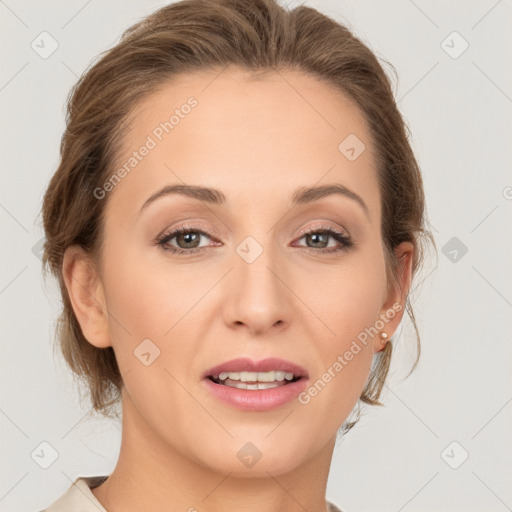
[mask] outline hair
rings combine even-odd
[[[163,7],[126,30],[114,47],[102,53],[83,74],[71,90],[67,99],[66,126],[60,145],[60,163],[45,192],[42,209],[45,238],[43,260],[43,273],[49,269],[59,282],[63,305],[55,333],[62,355],[75,376],[86,384],[93,410],[108,417],[120,402],[123,382],[112,346],[98,349],[85,339],[72,307],[62,274],[63,255],[67,247],[78,243],[94,260],[102,248],[103,220],[107,199],[98,200],[93,192],[111,176],[129,116],[138,103],[180,74],[189,72],[220,69],[232,65],[256,74],[274,70],[297,70],[316,78],[348,96],[361,111],[368,125],[375,150],[382,211],[381,228],[388,288],[399,285],[399,265],[393,249],[405,240],[414,244],[412,268],[413,277],[422,264],[427,240],[436,243],[426,226],[425,203],[421,174],[408,140],[409,131],[396,105],[390,81],[373,52],[346,27],[314,9],[302,5],[288,11],[273,0],[184,0]],[[382,405],[379,399],[391,362],[392,342],[375,355],[367,383],[360,396],[360,401],[372,405]],[[416,331],[417,355],[411,373],[416,366],[420,355],[420,337],[408,293],[405,308]],[[346,433],[357,420],[343,424],[342,429]]]

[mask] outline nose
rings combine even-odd
[[[248,262],[237,254],[234,255],[234,267],[230,274],[227,284],[228,288],[223,308],[224,321],[230,328],[247,330],[250,335],[263,335],[276,332],[286,328],[290,323],[292,315],[292,300],[293,294],[287,285],[286,272],[270,251],[263,250],[262,254],[254,261]]]

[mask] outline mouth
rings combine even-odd
[[[295,375],[291,372],[277,371],[271,371],[269,372],[223,372],[217,375],[211,375],[206,378],[217,384],[239,389],[256,390],[270,389],[287,385],[296,382],[304,377]]]
[[[264,389],[286,385],[289,383],[308,377],[307,371],[301,366],[293,362],[278,358],[268,358],[258,361],[247,358],[238,358],[220,364],[210,369],[203,373],[202,377],[208,379],[217,384],[238,387],[242,389],[249,389],[253,386],[263,385],[261,388],[252,388],[253,389]]]
[[[272,358],[256,361],[246,358],[242,358],[229,361],[216,366],[205,372],[202,376],[207,390],[215,397],[224,403],[244,411],[266,411],[283,406],[291,402],[307,387],[308,377],[307,371],[299,365],[282,359]]]

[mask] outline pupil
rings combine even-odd
[[[198,236],[198,234],[196,233],[183,233],[179,235],[179,237],[182,241],[184,238],[185,242],[186,245],[187,243],[187,247],[189,246],[188,244],[193,244],[194,242],[193,238],[195,237],[196,238],[195,242],[197,242]]]
[[[326,237],[326,234],[310,234],[312,235],[307,235],[311,238],[309,239],[313,239],[313,243],[317,243],[320,241],[321,244],[320,238],[322,237]],[[323,243],[322,247],[325,247],[325,241],[324,239],[324,245]]]

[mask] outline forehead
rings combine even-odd
[[[229,200],[245,189],[254,198],[265,199],[274,190],[295,190],[298,186],[338,182],[356,190],[370,204],[378,199],[372,141],[363,114],[348,97],[336,88],[302,72],[290,70],[271,71],[255,75],[237,68],[183,74],[164,84],[137,104],[126,121],[130,129],[123,139],[116,163],[116,169],[127,163],[131,156],[144,146],[150,147],[129,171],[114,191],[112,204],[129,195],[132,205],[142,203],[150,194],[163,185],[175,183],[200,184],[222,189]]]

